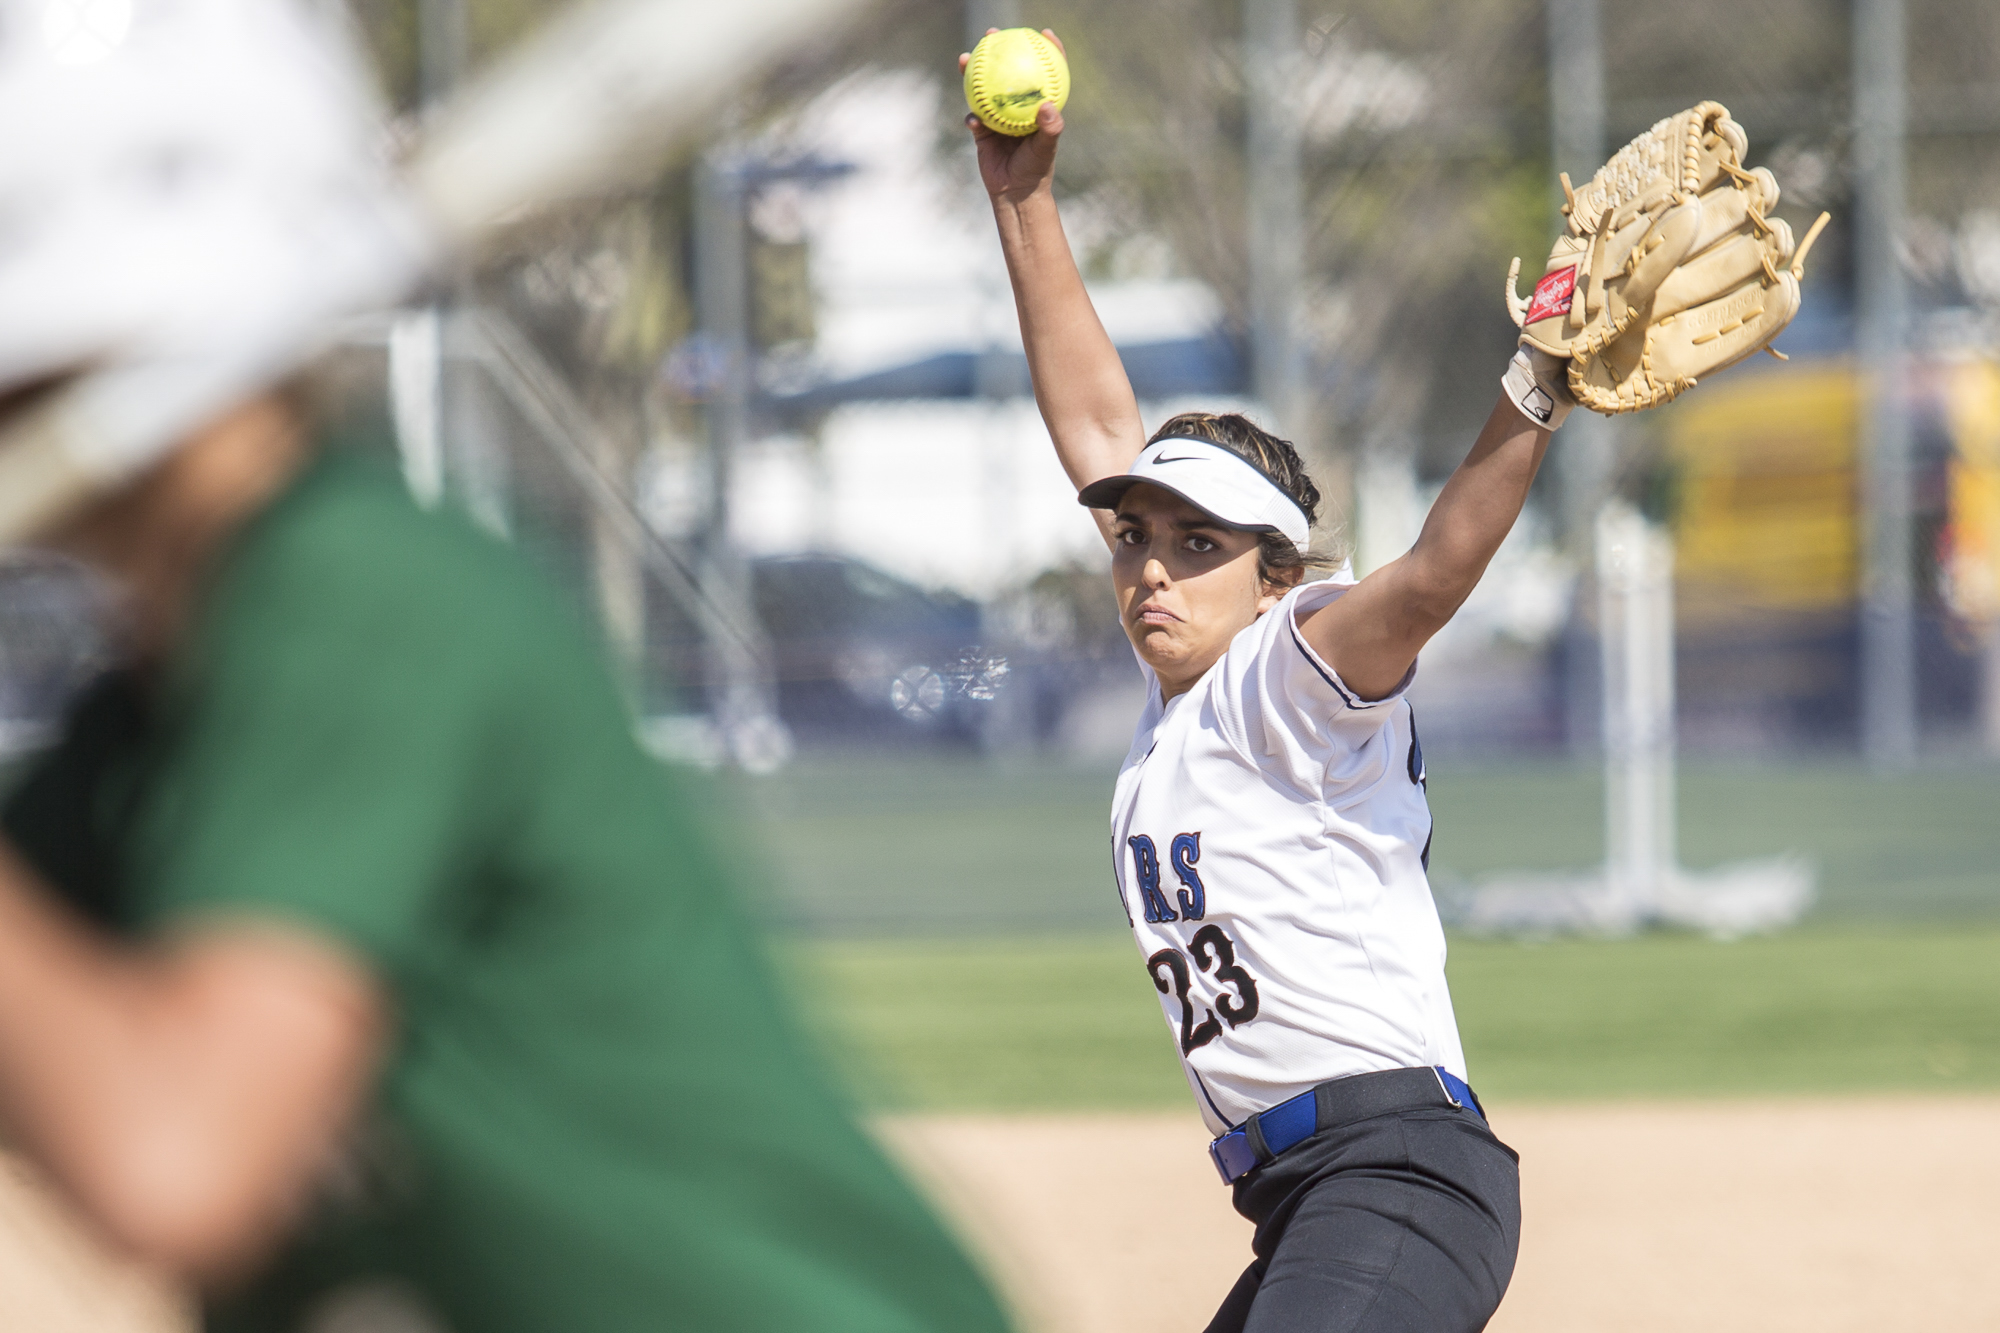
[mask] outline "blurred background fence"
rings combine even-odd
[[[1569,427],[1522,523],[1461,615],[1427,653],[1414,696],[1430,761],[1440,890],[1501,870],[1581,868],[1604,858],[1596,516],[1614,502],[1636,508],[1670,544],[1681,857],[1690,866],[1789,851],[1819,866],[1821,931],[1788,956],[1739,951],[1721,980],[1659,940],[1604,968],[1590,946],[1459,945],[1453,972],[1475,1057],[1532,1028],[1548,1050],[1599,1040],[1549,1023],[1683,1012],[1695,984],[1718,996],[1682,1043],[1615,1089],[1780,1084],[2000,1080],[1978,921],[2000,907],[2000,443],[2000,8],[1981,0],[1090,0],[881,0],[867,21],[746,91],[703,148],[671,164],[652,187],[540,221],[503,260],[353,339],[359,437],[395,460],[424,502],[453,504],[538,557],[602,626],[647,742],[667,759],[738,773],[779,926],[800,938],[855,1037],[913,1099],[1031,1102],[1058,1084],[1102,1099],[1179,1097],[1171,1055],[1123,941],[1103,842],[1109,784],[1142,698],[1091,522],[1074,504],[1033,410],[1004,274],[962,132],[953,56],[991,23],[1055,27],[1076,72],[1059,187],[1067,227],[1152,424],[1189,405],[1247,409],[1301,442],[1334,505],[1329,537],[1364,573],[1400,553],[1483,418],[1515,336],[1497,290],[1511,256],[1538,264],[1558,223],[1555,171],[1582,173],[1651,121],[1705,97],[1726,102],[1783,184],[1793,230],[1832,210],[1783,349],[1643,418]],[[48,732],[68,691],[106,659],[99,593],[57,562],[20,556],[0,567],[0,743],[23,752]],[[538,0],[353,0],[397,110],[409,117],[546,13]],[[1734,1012],[1741,1058],[1694,1077],[1685,1060]],[[1501,1086],[1562,1093],[1580,1077],[1522,1057]]]

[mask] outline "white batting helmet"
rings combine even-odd
[[[297,0],[0,0],[0,216],[0,396],[46,385],[48,392],[0,417],[0,542],[31,534],[92,493],[133,475],[233,403],[277,381],[316,353],[340,316],[394,302],[422,269],[422,235],[401,200],[384,150],[383,119],[361,60],[340,21]]]

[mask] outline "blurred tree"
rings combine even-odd
[[[1060,182],[1087,270],[1098,276],[1183,274],[1211,284],[1238,330],[1245,315],[1244,80],[1284,79],[1305,129],[1309,285],[1303,296],[1317,389],[1338,447],[1420,451],[1427,474],[1448,469],[1491,402],[1492,384],[1515,336],[1497,292],[1510,256],[1534,270],[1554,231],[1544,20],[1541,0],[1302,0],[1298,57],[1281,70],[1243,68],[1241,0],[1026,0],[1023,19],[1064,36],[1075,77]],[[1701,97],[1725,101],[1751,131],[1753,161],[1769,161],[1785,186],[1783,213],[1798,231],[1822,206],[1835,210],[1836,225],[1815,253],[1815,289],[1845,287],[1850,0],[1603,0],[1611,140],[1618,142]],[[539,224],[491,280],[564,368],[621,396],[648,389],[661,353],[693,326],[687,279],[688,154],[641,195],[572,208]],[[1931,303],[2000,298],[2000,10],[1989,0],[1910,0],[1912,274]],[[751,140],[841,81],[888,69],[924,71],[944,88],[937,149],[957,170],[964,156],[953,56],[963,47],[965,6],[930,0],[880,0],[863,21],[792,59],[740,99],[731,134]],[[352,0],[397,106],[410,107],[416,84],[416,0]],[[477,66],[559,7],[558,0],[467,0],[470,55]]]
[[[1314,379],[1335,446],[1406,449],[1428,436],[1462,437],[1491,404],[1490,376],[1461,374],[1461,367],[1503,363],[1514,335],[1496,291],[1510,254],[1546,251],[1548,220],[1539,10],[1508,0],[1364,0],[1337,9],[1305,4],[1300,51],[1285,69],[1244,69],[1236,0],[1096,0],[1035,6],[1034,17],[1065,32],[1076,73],[1063,183],[1118,221],[1095,230],[1110,239],[1088,261],[1100,272],[1120,270],[1124,253],[1163,238],[1182,271],[1213,284],[1239,330],[1246,316],[1244,90],[1247,79],[1281,79],[1290,87],[1304,136],[1308,287],[1301,297]]]
[[[1448,468],[1491,400],[1491,377],[1514,337],[1494,290],[1512,254],[1531,267],[1545,253],[1556,222],[1548,147],[1544,10],[1539,0],[1355,0],[1335,6],[1303,4],[1300,58],[1286,70],[1244,70],[1239,50],[1240,0],[1036,0],[1028,18],[1065,34],[1075,74],[1063,179],[1072,196],[1113,219],[1087,229],[1102,240],[1088,262],[1101,274],[1163,249],[1179,271],[1211,282],[1239,327],[1244,315],[1244,78],[1283,78],[1295,89],[1307,136],[1308,326],[1335,440],[1343,447],[1422,447],[1427,473]],[[1835,211],[1835,228],[1816,252],[1815,288],[1829,294],[1846,288],[1851,0],[1603,0],[1611,140],[1619,143],[1668,113],[1707,97],[1727,103],[1752,133],[1752,162],[1769,161],[1786,188],[1781,212],[1799,233],[1821,207]],[[2000,7],[1987,0],[1909,0],[1912,225],[1906,249],[1913,276],[1932,305],[2000,295]]]

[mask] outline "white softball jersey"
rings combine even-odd
[[[1468,1077],[1445,977],[1446,944],[1426,873],[1431,826],[1420,747],[1406,691],[1415,670],[1381,701],[1362,701],[1304,640],[1298,622],[1354,586],[1339,578],[1302,585],[1235,637],[1221,659],[1187,692],[1163,704],[1158,679],[1142,664],[1152,693],[1116,785],[1111,829],[1120,894],[1198,1103],[1212,1133],[1222,1134],[1252,1115],[1330,1079],[1392,1068],[1438,1066]]]

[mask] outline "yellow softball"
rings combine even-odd
[[[1066,104],[1070,81],[1067,63],[1058,47],[1040,32],[1026,27],[989,32],[974,48],[964,73],[964,89],[968,106],[986,126],[999,133],[1020,138],[1036,131],[1036,113],[1042,101],[1052,102],[1059,110]]]

